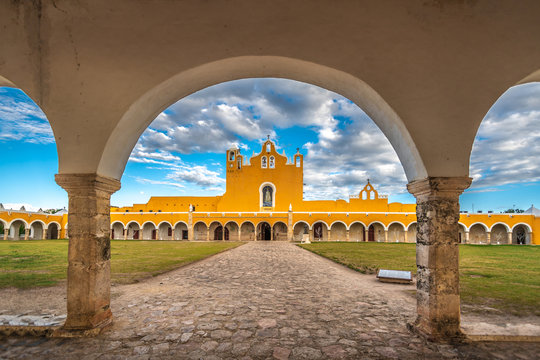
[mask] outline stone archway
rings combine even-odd
[[[388,228],[388,242],[405,242],[407,241],[406,236],[406,232],[405,228],[403,224],[394,222],[395,223],[390,224]]]
[[[287,241],[288,239],[288,229],[286,224],[280,221],[274,224],[272,228],[273,233],[272,235],[272,239],[278,241]]]
[[[359,222],[356,222],[350,225],[349,236],[349,240],[352,241],[358,242],[362,241],[363,242],[367,241],[365,234],[365,228],[363,224]]]
[[[301,241],[309,240],[309,225],[302,221],[297,223],[296,223],[293,228],[293,240],[296,242],[303,242]]]
[[[204,222],[200,221],[195,224],[193,228],[193,232],[194,240],[197,241],[205,241],[207,240],[207,236],[208,228],[206,224]]]
[[[530,234],[529,230],[526,226],[522,225],[518,225],[513,228],[512,233],[512,244],[521,245],[531,244],[530,243]]]
[[[50,239],[59,239],[60,231],[60,226],[56,223],[50,223],[48,226],[47,234],[47,238]]]
[[[268,222],[262,222],[257,225],[257,240],[262,241],[268,241],[272,240],[272,228]]]
[[[254,224],[248,221],[241,224],[240,231],[241,236],[240,239],[242,241],[252,241],[256,240],[255,235],[255,228]]]

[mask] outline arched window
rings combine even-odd
[[[237,163],[238,169],[241,169],[242,163],[241,159],[238,159]]]
[[[267,168],[267,157],[265,156],[264,155],[261,159],[261,167],[263,168]]]
[[[274,156],[271,156],[269,160],[269,167],[271,168],[275,168],[275,160]]]
[[[229,161],[234,161],[234,159],[235,155],[233,151],[230,151],[229,154]]]
[[[271,151],[271,147],[270,143],[267,143],[266,147],[266,151],[269,152]]]
[[[271,186],[267,185],[268,186],[264,186],[262,190],[262,194],[263,200],[262,198],[263,207],[273,207],[273,189]]]

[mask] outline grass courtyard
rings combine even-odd
[[[112,240],[111,245],[111,272],[112,282],[118,284],[134,283],[146,278],[163,273],[223,251],[239,246],[242,243],[234,242],[183,242],[161,241],[138,241]],[[66,278],[68,244],[68,240],[34,240],[30,241],[0,241],[0,288],[10,287],[25,288],[40,286],[51,286]]]
[[[491,245],[460,245],[460,286],[462,305],[486,306],[516,315],[535,315],[540,316],[540,247],[534,246]],[[374,274],[380,268],[411,271],[416,274],[415,244],[350,243],[338,242],[320,242],[322,243],[303,244],[299,246],[363,273]]]

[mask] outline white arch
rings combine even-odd
[[[408,230],[408,227],[403,224],[402,222],[398,221],[391,221],[393,222],[389,223],[388,228],[389,229],[392,224],[400,224],[402,227],[404,231]]]
[[[243,222],[242,222],[240,226],[241,228],[244,224],[249,223],[254,227],[255,227],[255,225],[252,221],[248,220],[247,220]]]
[[[306,61],[281,56],[240,56],[210,62],[181,72],[169,78],[146,92],[128,108],[108,138],[97,169],[98,174],[116,179],[120,179],[131,152],[142,133],[162,111],[180,99],[206,87],[228,81],[246,78],[274,77],[291,79],[319,86],[342,95],[358,105],[378,126],[390,142],[398,156],[409,181],[426,178],[427,172],[418,150],[404,123],[393,109],[376,91],[363,81],[347,73],[329,67]]]
[[[141,229],[144,228],[145,225],[147,224],[151,224],[155,227],[154,228],[158,229],[157,228],[156,224],[152,221],[148,220],[149,221],[145,221],[142,225]]]
[[[277,221],[272,224],[271,225],[272,229],[273,229],[275,225],[281,223],[285,225],[287,227],[288,227],[287,223],[281,220],[279,220]]]
[[[38,223],[42,223],[40,224],[44,227],[42,228],[46,228],[47,227],[44,221],[40,220],[41,219],[35,219],[37,220],[33,220],[29,225],[30,228],[33,224],[37,222]]]
[[[184,224],[187,228],[188,226],[188,224],[186,222],[182,221],[178,221],[174,224],[174,228],[176,228],[177,225],[182,224]]]
[[[418,221],[414,221],[412,222],[406,227],[407,231],[409,231],[411,227],[412,226],[418,223],[416,222]]]
[[[463,223],[462,222],[458,222],[458,225],[464,226],[463,227],[467,233],[469,231],[468,227]]]
[[[328,225],[325,221],[321,220],[316,220],[316,222],[315,220],[310,228],[311,230],[315,224],[320,222],[324,224],[325,224],[327,230],[329,230],[330,229]]]
[[[47,224],[47,228],[49,228],[51,224],[56,224],[58,226],[58,230],[61,231],[62,229],[62,227],[60,223],[56,221],[52,221]]]
[[[158,230],[160,226],[165,223],[168,224],[172,229],[172,224],[169,222],[165,220],[161,221],[157,226]]]
[[[532,232],[532,229],[529,224],[523,223],[518,223],[514,225],[513,225],[511,230],[512,230],[513,232],[516,227],[521,225],[527,228],[529,233]]]
[[[339,223],[344,225],[347,231],[348,229],[349,231],[349,228],[346,223],[340,220],[337,220],[332,223],[331,224],[329,229],[331,229],[334,224]]]
[[[118,223],[121,224],[124,229],[128,227],[124,225],[123,222],[119,221],[120,220],[115,220],[115,221],[111,223],[110,228],[113,229],[114,224]]]
[[[17,219],[14,219],[9,223],[8,227],[11,228],[12,224],[16,222],[17,221],[21,221],[25,224],[25,228],[29,228],[29,226],[27,222],[23,219],[19,218],[15,218]]]
[[[212,220],[214,221],[211,221],[209,225],[206,226],[210,227],[215,223],[220,224],[218,225],[223,226],[222,222],[221,222],[217,220]]]
[[[137,224],[137,225],[139,228],[140,229],[142,228],[140,224],[140,223],[135,220],[132,220],[128,222],[125,227],[127,229],[132,223]]]
[[[295,224],[294,222],[293,229],[295,228],[297,224],[302,223],[303,223],[308,226],[309,229],[311,229],[311,227],[309,223],[303,220],[299,220],[301,221],[297,221]]]
[[[487,232],[491,231],[490,230],[488,226],[483,223],[479,222],[476,222],[472,224],[471,225],[467,230],[470,232],[470,230],[473,226],[478,225],[484,226],[483,227],[486,232]]]
[[[378,221],[374,221],[370,223],[367,228],[369,229],[370,226],[374,224],[380,224],[383,228],[384,230],[388,230],[388,229],[382,222]]]
[[[195,229],[195,226],[198,226],[196,225],[201,223],[202,224],[207,228],[209,228],[209,225],[205,224],[207,223],[201,220],[197,221],[193,226]]]
[[[68,229],[68,223],[66,223],[64,227],[64,229]]]
[[[508,233],[509,231],[510,233],[511,229],[506,223],[500,222],[496,222],[498,223],[494,223],[490,228],[489,231],[491,232],[496,225],[503,225],[506,229]]]
[[[224,227],[230,223],[234,223],[235,224],[239,227],[239,225],[236,221],[232,220],[227,221],[223,226],[224,226]]]
[[[361,221],[357,220],[355,221],[354,221],[349,225],[348,229],[350,230],[350,229],[353,225],[359,223],[357,224],[361,224],[364,228],[365,229],[369,228]]]

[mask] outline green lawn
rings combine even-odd
[[[540,247],[530,246],[495,245],[460,245],[460,287],[462,304],[475,306],[479,305],[491,307],[518,315],[540,315]],[[349,267],[362,273],[373,274],[380,268],[402,270],[409,270],[416,274],[415,244],[401,244],[322,242],[321,243],[303,244],[299,246]]]
[[[161,241],[136,241],[112,240],[111,245],[111,262],[112,282],[117,284],[122,283],[132,283],[148,277],[157,275],[242,244],[237,242],[183,242]],[[24,288],[55,285],[59,280],[66,279],[68,240],[33,240],[31,241],[0,241],[0,288],[11,287]]]

